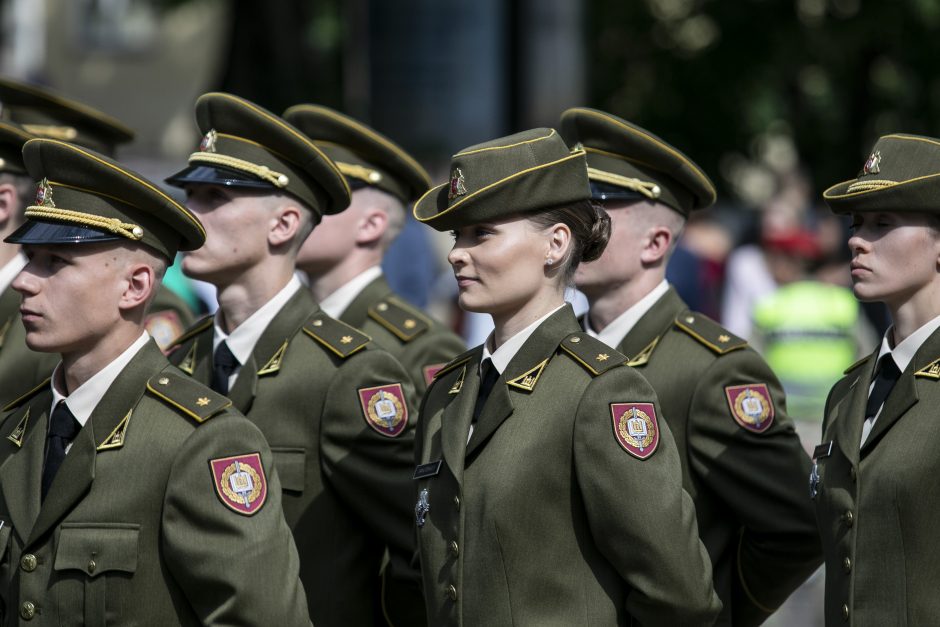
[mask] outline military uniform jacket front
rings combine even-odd
[[[677,444],[682,465],[684,486],[695,502],[699,531],[712,561],[716,589],[724,605],[718,625],[759,625],[822,563],[821,549],[805,482],[811,463],[786,412],[782,387],[764,360],[741,340],[701,314],[691,312],[672,287],[641,318],[617,347],[655,389]],[[750,389],[767,415],[748,416],[739,400]]]
[[[40,486],[52,393],[48,383],[20,402],[0,422],[0,612],[3,626],[128,625],[309,625],[304,594],[298,579],[298,558],[280,508],[279,484],[270,451],[259,430],[230,408],[228,400],[193,382],[169,364],[152,341],[137,353],[114,382],[77,435],[44,501],[40,502]],[[267,479],[267,500],[254,499],[250,516],[232,510],[219,490],[210,462],[236,456],[256,458]]]
[[[937,583],[940,579],[940,543],[937,538],[937,515],[940,509],[940,422],[937,415],[940,399],[940,331],[935,331],[922,345],[889,394],[865,443],[860,446],[864,416],[878,351],[851,368],[833,388],[827,401],[822,444],[816,448],[816,511],[826,562],[826,592],[825,613],[827,625],[850,624],[855,627],[908,626],[935,625],[940,619],[940,597],[937,593]]]
[[[582,332],[568,305],[542,323],[519,350],[496,383],[467,442],[479,383],[480,346],[455,359],[439,373],[423,401],[417,446],[416,519],[430,626],[537,625],[711,625],[721,607],[712,587],[710,562],[698,538],[691,501],[681,487],[681,470],[673,438],[658,414],[656,395],[639,374],[622,365],[624,356]],[[625,420],[636,410],[653,420],[646,423],[647,439],[638,436],[631,453],[621,439]]]
[[[294,534],[301,560],[301,573],[313,622],[320,627],[332,625],[372,625],[378,593],[380,564],[385,548],[406,563],[414,552],[412,488],[414,417],[413,389],[399,363],[387,353],[371,345],[367,336],[321,312],[308,291],[300,288],[274,317],[256,343],[251,360],[243,365],[229,395],[235,406],[257,425],[270,443],[282,485],[285,517]],[[170,359],[200,382],[210,382],[212,369],[213,319],[207,318],[181,337]],[[384,396],[394,407],[386,426],[376,411],[376,396]]]
[[[380,276],[366,286],[338,318],[342,321],[361,330],[368,335],[381,347],[393,355],[406,369],[419,397],[423,395],[435,372],[466,349],[462,340],[454,333],[439,322],[427,316],[394,294],[384,277]]]

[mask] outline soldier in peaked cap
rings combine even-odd
[[[404,225],[406,207],[430,188],[430,180],[424,169],[402,149],[383,136],[353,119],[325,107],[313,105],[297,105],[285,111],[285,119],[299,128],[336,163],[353,190],[350,208],[341,213],[325,217],[305,243],[298,258],[298,267],[310,276],[312,289],[324,311],[363,331],[396,357],[407,369],[419,395],[423,394],[435,371],[466,349],[460,338],[446,327],[394,294],[383,276],[380,264],[383,256]]]
[[[699,532],[711,558],[716,589],[723,604],[719,625],[756,625],[762,623],[822,561],[803,476],[810,463],[786,411],[782,386],[757,352],[704,315],[691,311],[665,279],[665,269],[689,213],[709,207],[717,196],[710,180],[687,156],[649,132],[606,112],[576,107],[562,113],[560,131],[570,145],[580,145],[586,151],[592,198],[604,207],[611,219],[611,242],[598,261],[581,265],[574,279],[591,305],[582,323],[588,334],[618,348],[655,389],[662,403],[663,417],[675,435],[682,465],[684,486],[695,502]]]
[[[58,140],[35,139],[27,142],[22,153],[30,176],[41,180],[35,201],[26,209],[26,222],[6,240],[23,246],[28,262],[12,284],[22,296],[22,316],[30,349],[61,354],[51,379],[3,408],[0,429],[0,624],[11,625],[37,620],[40,624],[262,624],[309,625],[297,554],[281,509],[280,488],[272,454],[260,431],[233,408],[229,400],[192,380],[170,364],[144,329],[145,312],[165,269],[178,250],[200,247],[205,231],[194,216],[145,179],[104,156]]]
[[[243,99],[228,94],[210,93],[198,98],[195,117],[205,138],[185,169],[166,180],[186,190],[188,207],[201,217],[208,231],[207,245],[185,256],[183,270],[190,276],[216,284],[220,311],[197,324],[180,338],[170,359],[195,378],[230,396],[235,405],[259,426],[272,446],[283,487],[285,516],[294,533],[301,559],[301,571],[312,619],[318,625],[371,625],[379,612],[371,601],[379,599],[379,570],[386,547],[395,559],[407,564],[414,551],[410,496],[415,412],[413,387],[400,364],[362,332],[324,313],[294,275],[297,251],[321,217],[343,211],[349,203],[349,186],[339,170],[308,137],[279,117]]]
[[[133,140],[134,132],[118,120],[91,107],[50,90],[4,77],[0,77],[0,120],[17,125],[30,137],[57,139],[88,148],[113,158],[117,147]],[[195,320],[187,304],[169,288],[161,285],[151,306],[146,325],[160,346],[164,347]],[[21,392],[31,388],[41,380],[25,376],[26,371],[38,371],[42,378],[50,373],[40,356],[30,356],[28,364],[23,362],[24,356],[18,343],[16,348],[12,357],[0,351],[0,401],[4,398],[3,388],[9,386],[11,391]],[[2,371],[10,367],[11,358],[17,362],[21,375],[14,384],[2,378]],[[6,133],[4,140],[12,149],[16,139]],[[11,255],[18,248],[11,244],[1,245]],[[21,139],[15,152],[20,153],[25,139]]]
[[[940,547],[936,541],[936,517],[940,511],[939,458],[940,439],[935,409],[940,401],[940,270],[940,139],[895,133],[879,138],[856,178],[831,186],[823,195],[833,212],[852,216],[852,234],[847,243],[852,253],[851,276],[855,296],[862,301],[885,302],[893,321],[877,350],[848,369],[830,393],[826,407],[821,444],[815,448],[811,486],[826,561],[826,625],[849,624],[857,626],[932,624],[940,614],[940,602],[933,584],[939,575]]]
[[[438,372],[425,396],[416,446],[416,521],[430,625],[711,625],[721,606],[712,588],[710,563],[698,538],[693,505],[681,486],[681,468],[672,433],[663,421],[655,392],[637,372],[625,366],[626,356],[582,331],[563,293],[579,262],[595,259],[605,247],[610,229],[605,215],[591,204],[584,150],[570,151],[555,131],[544,127],[470,147],[452,157],[450,181],[427,192],[414,206],[416,218],[439,230],[454,230],[455,244],[448,257],[458,280],[460,307],[492,315],[495,329],[485,343],[459,356]]]

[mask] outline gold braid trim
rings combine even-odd
[[[382,180],[382,176],[380,172],[357,164],[352,164],[341,162],[335,162],[337,167],[344,176],[355,178],[371,184],[376,184]]]
[[[206,152],[197,152],[192,154],[189,159],[190,163],[197,162],[202,162],[226,167],[251,174],[273,185],[278,188],[285,188],[289,183],[289,179],[287,175],[273,171],[266,166],[262,166],[240,159],[228,155]]]
[[[142,239],[144,233],[141,227],[132,223],[125,223],[116,218],[108,218],[82,212],[52,207],[36,206],[28,206],[25,212],[25,217],[33,219],[52,219],[87,226],[117,234],[135,241]]]
[[[862,181],[851,184],[847,189],[848,193],[871,191],[899,184],[895,181],[887,180],[871,180],[869,181]]]
[[[67,141],[72,141],[77,137],[78,133],[75,128],[68,126],[30,124],[22,124],[23,129],[32,134],[44,138],[49,138]]]
[[[615,174],[594,168],[588,166],[588,172],[590,180],[595,180],[623,187],[637,192],[650,199],[655,200],[659,198],[661,194],[661,189],[659,185],[633,178]]]

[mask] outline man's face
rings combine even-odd
[[[28,260],[27,265],[13,281],[12,286],[22,297],[20,312],[26,332],[26,342],[31,350],[65,354],[90,351],[121,319],[119,303],[127,285],[125,270],[127,262],[122,249],[109,243],[84,244],[24,245],[23,250]]]
[[[600,258],[592,262],[580,264],[576,270],[575,281],[578,288],[590,298],[604,293],[612,288],[631,281],[643,270],[641,255],[645,239],[650,226],[648,215],[644,213],[652,210],[651,203],[645,201],[609,202],[602,203],[611,220],[611,234],[607,245]]]
[[[220,287],[233,283],[269,255],[268,236],[272,223],[276,218],[266,195],[215,185],[194,184],[186,186],[187,199],[186,206],[200,219],[207,233],[206,243],[196,251],[187,252],[183,259],[182,268],[187,276],[212,283]]]

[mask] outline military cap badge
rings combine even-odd
[[[726,397],[733,417],[740,426],[750,431],[760,433],[766,430],[773,422],[775,413],[773,404],[766,383],[729,386],[725,388]]]
[[[210,129],[204,136],[200,143],[199,148],[200,152],[206,152],[215,153],[216,151],[217,131],[214,129]]]
[[[38,185],[34,202],[36,206],[46,207],[50,207],[54,208],[55,206],[52,195],[52,189],[47,178],[43,178]]]
[[[864,164],[860,176],[863,175],[876,174],[880,172],[881,155],[880,151],[873,151]]]
[[[467,190],[465,186],[465,180],[460,168],[455,168],[451,176],[450,183],[450,187],[448,195],[448,199],[450,200],[467,194]]]
[[[388,437],[395,437],[401,434],[407,425],[408,415],[407,405],[402,388],[400,383],[358,389],[362,411],[369,426],[379,433]]]
[[[260,511],[266,499],[267,487],[265,475],[259,452],[218,459],[213,459],[209,462],[217,495],[223,504],[239,514],[250,516]]]
[[[652,403],[611,403],[610,407],[613,420],[613,428],[615,437],[623,449],[639,459],[644,460],[651,456],[656,450],[659,440],[659,431],[655,408]]]

